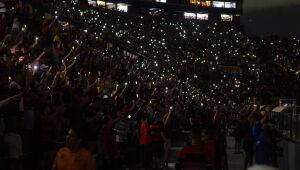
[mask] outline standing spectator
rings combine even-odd
[[[188,118],[186,118],[187,120],[185,122],[184,127],[182,131],[183,135],[184,133],[185,139],[185,146],[190,145],[190,141],[191,143],[190,139],[191,129],[194,129],[192,128],[197,127],[193,124],[195,123],[193,117],[194,116],[185,116]]]
[[[50,105],[46,105],[40,116],[39,136],[40,140],[40,148],[39,150],[41,155],[40,156],[40,169],[44,170],[45,169],[51,164],[54,157],[54,151],[55,131],[55,122],[57,115],[57,113],[53,111],[52,107]]]
[[[9,169],[12,170],[21,170],[22,168],[22,158],[23,154],[22,149],[22,140],[21,136],[18,132],[18,116],[16,115],[11,115],[9,120],[7,123],[7,131],[4,136],[4,140],[6,147],[8,151],[9,161]]]
[[[256,112],[258,113],[256,113],[252,115],[249,116],[253,118],[254,125],[253,123],[252,132],[254,139],[254,145],[256,145],[259,137],[260,137],[260,134],[262,130],[263,125],[268,121],[268,114],[265,114],[262,119],[258,118],[261,117],[260,113]],[[255,149],[255,146],[254,147]]]
[[[103,161],[103,167],[101,168],[109,170],[112,169],[118,169],[118,165],[120,165],[116,162],[118,161],[117,154],[118,150],[116,140],[112,130],[113,122],[110,116],[108,115],[104,115],[102,118],[102,127],[99,133],[98,138],[98,153],[102,159]]]
[[[198,169],[205,170],[214,168],[213,167],[213,160],[212,160],[214,153],[206,148],[203,143],[201,139],[202,139],[202,133],[200,128],[193,128],[192,131],[191,135],[192,139],[192,144],[188,146],[187,146],[180,151],[178,157],[178,161],[176,164],[176,170],[178,170],[185,169],[183,170]]]
[[[150,127],[148,121],[149,123],[149,117],[146,115],[142,115],[142,121],[140,133],[140,140],[141,152],[141,156],[142,164],[144,168],[149,169],[151,168],[151,148],[152,140]]]
[[[84,116],[87,123],[87,128],[88,140],[88,148],[91,153],[93,153],[96,147],[97,139],[97,134],[98,134],[101,127],[101,122],[102,114],[103,114],[100,110],[101,101],[99,97],[95,97],[90,104]]]
[[[123,115],[121,116],[121,120],[117,122],[114,128],[114,130],[116,133],[116,139],[120,154],[121,158],[123,164],[126,164],[126,160],[127,148],[129,143],[128,142],[129,126],[129,122],[127,118]]]
[[[235,144],[235,154],[240,154],[241,152],[240,150],[242,138],[242,128],[240,115],[238,114],[236,118],[237,119],[233,121],[232,126],[234,130]]]
[[[84,148],[82,146],[83,141],[84,137],[84,132],[82,128],[78,127],[74,127],[69,130],[66,139],[66,147],[61,148],[58,152],[56,156],[55,160],[53,164],[52,170],[80,170],[85,169],[92,170],[96,170],[96,165],[95,160],[90,152]]]
[[[171,141],[173,129],[174,108],[170,107],[170,109],[167,109],[167,114],[165,114],[163,122],[164,124],[164,135],[166,139],[165,141],[164,152],[164,163],[167,168],[168,164],[169,151],[171,147]]]
[[[162,119],[159,113],[155,113],[154,116],[154,120],[152,124],[151,122],[150,128],[151,130],[152,140],[153,166],[154,169],[161,169],[162,164],[162,160],[164,152],[164,141],[166,141],[164,134],[164,129],[162,121]]]
[[[53,20],[50,22],[51,21],[46,21],[46,23],[44,23],[44,26],[42,30],[42,45],[47,48],[49,48],[50,47],[52,42],[51,41],[51,29],[55,22],[55,19]]]
[[[216,146],[215,148],[216,152],[215,157],[216,155],[216,169],[224,169],[224,170],[228,169],[227,159],[226,146],[226,135],[225,131],[226,127],[226,118],[222,110],[220,109],[218,109],[215,114],[213,122],[214,125],[216,130],[215,138],[216,142]]]
[[[216,144],[214,136],[215,136],[215,129],[212,127],[207,127],[206,132],[205,130],[206,138],[204,142],[205,148],[211,153],[212,153],[211,157],[213,170],[214,169],[216,168],[216,158],[215,154],[216,150],[215,151]]]
[[[263,130],[258,139],[256,145],[256,157],[255,159],[257,164],[271,165],[273,163],[272,156],[274,155],[275,145],[272,140],[272,130],[271,126],[266,124],[265,126],[264,124]]]
[[[250,119],[246,120],[243,126],[244,131],[243,142],[243,148],[245,152],[246,155],[244,164],[244,168],[247,169],[248,165],[251,166],[252,166],[253,162],[254,150],[253,151],[254,140],[251,129],[252,125],[252,120],[248,120]]]
[[[53,44],[52,55],[52,66],[56,69],[60,69],[60,68],[62,64],[62,53],[63,55],[61,48],[61,43],[59,41],[55,41]]]

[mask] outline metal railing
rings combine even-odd
[[[278,129],[282,134],[287,136],[293,140],[296,141],[300,140],[300,111],[300,107],[294,106],[290,107],[287,107],[281,111],[280,112],[276,111],[272,111],[270,115],[270,120],[274,121],[277,126]]]

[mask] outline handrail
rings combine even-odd
[[[270,120],[276,121],[275,122],[276,126],[277,126],[279,131],[284,134],[284,139],[285,139],[294,143],[300,144],[300,117],[299,119],[300,114],[295,114],[292,112],[287,112],[287,110],[283,111],[275,111],[273,110],[270,115]],[[286,107],[289,108],[296,108],[294,107]]]
[[[295,109],[300,108],[300,106],[278,106],[272,109],[274,110],[271,111],[280,112],[281,112],[287,109]]]

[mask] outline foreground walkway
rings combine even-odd
[[[235,150],[234,149],[235,144],[235,140],[233,136],[227,136],[227,154],[229,170],[243,170],[244,166],[244,161],[245,155],[242,148],[241,151],[244,153],[238,154],[234,154]]]

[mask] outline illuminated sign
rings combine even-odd
[[[97,2],[94,0],[88,0],[88,4],[95,7],[97,6]]]
[[[222,8],[226,7],[225,6],[225,3],[220,1],[213,1],[212,4],[213,7]]]
[[[114,10],[112,9],[116,9],[116,4],[115,3],[107,2],[106,1],[106,5],[107,9]]]
[[[221,15],[221,20],[224,21],[232,21],[233,20],[233,16],[232,15],[222,14]]]
[[[236,8],[236,2],[225,2],[225,8]]]
[[[128,5],[123,3],[118,3],[117,6],[117,10],[120,11],[124,12],[128,12]]]
[[[184,14],[184,18],[187,19],[196,19],[196,14],[195,13],[191,13],[185,12]]]
[[[197,13],[197,19],[200,20],[208,20],[208,14],[201,13]]]
[[[156,0],[156,2],[165,3],[168,1],[166,0]]]
[[[211,6],[211,1],[202,1],[201,4],[203,6]]]
[[[206,1],[194,0],[190,0],[190,4],[194,5],[203,6],[211,6],[212,2],[211,4],[211,1]]]
[[[97,3],[98,6],[102,6],[105,7],[105,1],[100,1],[98,0]]]
[[[158,8],[150,8],[149,10],[149,14],[155,16],[159,16],[160,15],[162,10]]]

